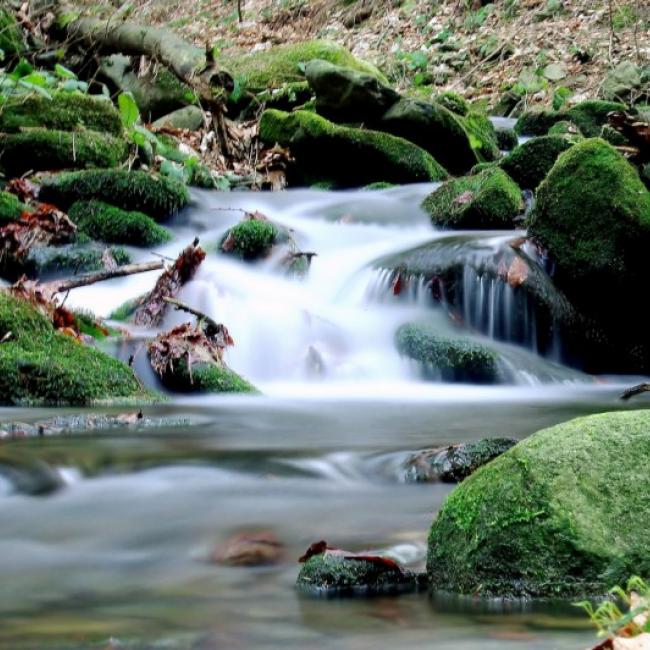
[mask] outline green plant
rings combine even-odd
[[[468,14],[464,21],[463,26],[467,31],[474,31],[480,28],[485,22],[491,13],[493,6],[488,4],[475,11]]]
[[[590,601],[582,601],[575,604],[586,612],[592,622],[597,628],[599,637],[612,637],[617,636],[634,637],[646,632],[650,632],[650,585],[640,577],[634,575],[628,582],[625,589],[619,586],[614,587],[609,592],[614,599],[604,601],[595,609]],[[621,611],[618,603],[624,605],[626,612]]]
[[[615,30],[622,30],[634,26],[638,18],[635,8],[629,4],[623,4],[622,6],[618,6],[612,16],[612,25]]]
[[[552,103],[553,109],[558,112],[566,103],[568,99],[573,95],[572,91],[568,88],[564,86],[559,86],[554,91]]]
[[[42,70],[36,70],[26,59],[21,59],[10,72],[0,71],[0,91],[3,100],[12,95],[22,95],[30,93],[36,93],[50,99],[54,91],[77,92],[87,93],[89,84],[78,79],[72,71],[57,63],[53,72]]]

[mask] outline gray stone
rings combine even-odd
[[[204,125],[204,115],[202,110],[197,106],[192,105],[178,109],[160,118],[153,123],[153,126],[157,128],[169,127],[179,129],[198,130]]]
[[[631,61],[623,61],[606,75],[601,88],[601,94],[603,98],[610,100],[626,101],[635,90],[640,90],[642,83],[642,71],[640,67],[636,65]]]

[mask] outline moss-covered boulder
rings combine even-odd
[[[436,96],[435,101],[454,113],[461,116],[466,116],[470,111],[470,104],[460,95],[452,91],[447,91]]]
[[[30,170],[37,171],[68,169],[106,168],[116,166],[125,161],[128,155],[128,148],[124,139],[91,131],[69,132],[44,129],[34,129],[22,133],[0,134],[0,166],[8,175],[19,176]]]
[[[477,342],[461,337],[449,337],[439,334],[436,329],[426,324],[408,323],[400,327],[395,334],[395,344],[401,354],[418,362],[425,377],[447,382],[494,383],[499,381],[500,372],[497,352]]]
[[[523,143],[515,148],[498,163],[501,167],[521,188],[535,190],[551,169],[560,154],[573,146],[574,142],[570,137],[555,135],[550,135],[534,138]]]
[[[500,151],[495,128],[491,121],[485,113],[471,110],[462,118],[462,123],[466,131],[469,135],[471,146],[480,161],[494,161],[500,157]]]
[[[381,81],[374,75],[335,65],[325,60],[312,60],[305,67],[305,74],[310,87],[316,95],[316,110],[320,115],[337,122],[371,123],[379,118],[394,104],[400,99],[400,94]]]
[[[189,203],[189,194],[184,184],[173,179],[141,171],[113,170],[90,170],[75,172],[67,172],[43,178],[39,199],[67,210],[74,202],[94,200],[102,201],[128,211],[137,211],[145,213],[158,221],[165,219]]]
[[[0,346],[0,401],[6,405],[86,405],[98,402],[150,401],[156,396],[148,391],[144,390],[130,368],[125,364],[54,330],[50,322],[26,301],[15,298],[5,292],[0,292],[0,338],[12,333]]]
[[[579,136],[583,136],[578,126],[569,120],[562,120],[555,123],[548,131],[548,135],[560,135]]]
[[[5,225],[10,222],[19,219],[23,212],[27,210],[27,206],[20,202],[16,196],[7,192],[0,192],[0,227]]]
[[[446,172],[426,151],[407,141],[388,134],[362,129],[339,126],[311,112],[301,111],[286,113],[275,110],[268,110],[263,113],[260,123],[260,138],[267,144],[278,144],[290,147],[297,163],[289,172],[289,184],[311,185],[318,182],[331,181],[338,187],[363,186],[380,180],[397,184],[441,180],[447,176]]]
[[[274,245],[283,238],[279,229],[273,223],[263,220],[245,220],[228,230],[222,239],[220,249],[221,253],[238,257],[244,260],[251,261],[267,257]]]
[[[220,56],[220,63],[234,76],[239,88],[239,94],[251,93],[255,94],[271,89],[278,89],[288,84],[304,81],[304,64],[313,60],[322,60],[351,70],[369,74],[386,83],[386,78],[376,67],[355,57],[344,47],[336,43],[324,40],[313,40],[304,42],[281,45],[253,53],[236,52]]]
[[[497,168],[487,168],[475,175],[465,176],[447,181],[428,196],[422,204],[423,209],[428,212],[434,225],[459,229],[506,229],[512,227],[514,218],[519,214],[523,206],[520,189],[505,172]]]
[[[637,304],[647,282],[647,252],[650,241],[650,194],[639,177],[638,171],[610,145],[601,139],[588,139],[576,145],[561,155],[548,175],[538,188],[536,205],[530,219],[529,232],[551,253],[555,266],[554,282],[581,311],[611,331],[620,344],[647,351],[647,332],[644,319],[634,316],[624,318]],[[625,364],[621,353],[620,365]]]
[[[518,144],[518,137],[513,128],[499,128],[495,128],[497,144],[501,151],[509,151],[515,148]]]
[[[515,126],[515,131],[522,135],[546,135],[553,125],[560,121],[569,121],[574,123],[585,137],[598,137],[601,128],[607,121],[607,116],[609,112],[625,110],[625,105],[620,103],[598,100],[588,100],[579,103],[569,109],[556,112],[554,111],[537,110],[525,112],[519,118]]]
[[[355,558],[353,553],[347,557],[343,551],[338,554],[327,552],[311,556],[304,562],[297,579],[297,585],[300,590],[315,594],[343,596],[400,593],[417,590],[420,581],[417,575],[409,571],[401,569],[396,563],[392,564]]]
[[[650,410],[603,414],[576,419],[536,433],[473,474],[451,493],[430,530],[427,568],[432,588],[466,594],[505,597],[579,597],[587,595],[605,595],[612,585],[624,583],[630,575],[650,574],[650,544],[647,533],[650,481],[647,464],[650,459]]]
[[[407,482],[438,482],[456,483],[465,479],[479,468],[507,451],[517,443],[515,439],[503,438],[486,438],[478,441],[458,444],[446,447],[424,450],[411,455],[404,463],[404,477]]]
[[[53,93],[52,98],[39,94],[21,95],[6,100],[0,112],[0,132],[15,132],[25,128],[44,128],[63,131],[86,129],[117,136],[123,135],[123,128],[119,114],[110,100],[102,97],[79,93],[61,92]]]
[[[227,367],[211,363],[193,363],[190,372],[186,360],[180,360],[175,364],[174,369],[163,374],[161,381],[166,388],[175,392],[192,393],[258,393],[257,389],[245,379]]]
[[[12,56],[21,54],[25,49],[22,33],[13,13],[8,8],[0,7],[0,48],[5,54],[5,56]]]
[[[93,239],[109,243],[129,244],[135,246],[153,246],[171,240],[171,235],[169,231],[158,224],[150,217],[140,212],[129,212],[100,201],[93,201],[75,202],[68,211],[69,216],[77,226],[79,231]]]

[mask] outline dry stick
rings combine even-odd
[[[146,263],[126,265],[113,270],[90,273],[69,279],[45,283],[41,286],[48,289],[54,293],[59,293],[83,286],[87,286],[114,278],[121,277],[163,269],[164,265],[164,261],[155,261]]]
[[[215,329],[219,329],[219,324],[210,317],[205,314],[174,298],[164,296],[163,300],[168,303],[175,306],[177,311],[184,311],[198,318],[197,319],[205,321],[207,324]]]
[[[650,383],[645,382],[632,387],[627,390],[620,395],[620,399],[627,401],[632,397],[645,392],[650,392]]]

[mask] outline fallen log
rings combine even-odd
[[[625,391],[620,395],[620,399],[626,401],[635,396],[645,392],[650,392],[650,383],[644,382],[630,388]]]

